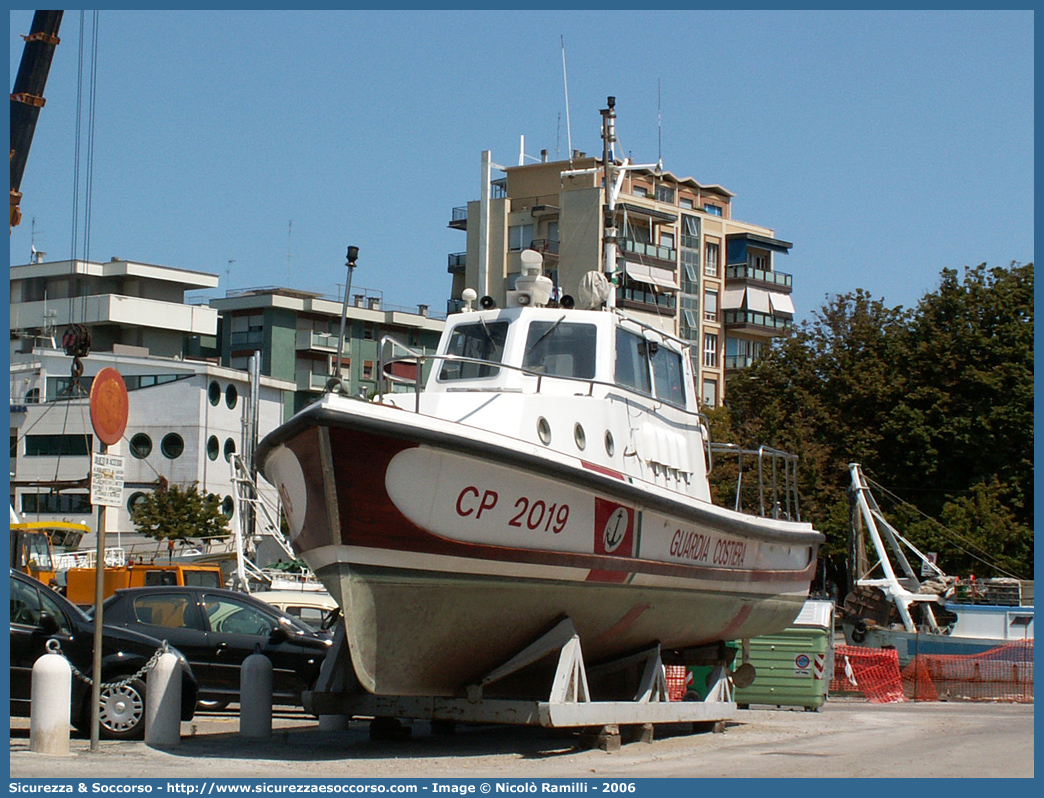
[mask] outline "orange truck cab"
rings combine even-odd
[[[105,599],[114,594],[116,590],[133,587],[164,585],[185,585],[223,588],[223,576],[219,566],[212,564],[151,564],[132,564],[119,567],[106,567],[104,574],[103,590]],[[89,605],[94,603],[96,574],[94,568],[74,568],[64,571],[66,597],[77,605]]]

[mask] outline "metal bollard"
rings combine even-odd
[[[48,640],[48,653],[40,657],[33,665],[31,679],[30,741],[29,748],[30,752],[55,755],[69,755],[71,699],[71,668],[67,661]]]
[[[145,743],[152,747],[174,747],[180,744],[180,727],[182,683],[181,664],[178,658],[168,651],[160,656],[148,676],[147,681],[145,728]]]
[[[246,658],[241,668],[240,693],[240,734],[245,737],[254,738],[266,738],[272,735],[272,663],[266,656],[258,651]]]

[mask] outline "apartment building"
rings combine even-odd
[[[86,480],[94,443],[87,405],[92,379],[103,366],[115,367],[128,386],[129,416],[125,439],[108,450],[126,456],[124,507],[106,517],[111,532],[133,540],[130,512],[143,495],[163,483],[190,486],[221,496],[223,511],[235,522],[231,459],[324,392],[337,371],[342,299],[282,287],[239,290],[205,304],[187,304],[186,292],[216,288],[218,275],[116,259],[103,263],[84,261],[36,262],[11,268],[11,431],[11,505],[28,520],[71,520],[96,525]],[[445,322],[430,315],[426,306],[407,309],[385,306],[381,296],[363,292],[350,297],[340,367],[346,390],[355,395],[371,395],[377,388],[380,343],[386,336],[415,351],[433,352]],[[74,375],[73,358],[61,348],[62,335],[71,324],[85,325],[91,336],[90,354],[81,360],[82,374]],[[250,360],[258,371],[256,421],[252,420]],[[408,364],[398,364],[397,376],[414,377]]]
[[[232,368],[245,368],[248,358],[255,353],[260,353],[262,374],[294,384],[292,411],[297,412],[320,397],[339,369],[351,395],[370,396],[378,389],[381,340],[387,337],[415,352],[430,353],[436,349],[445,319],[432,317],[424,304],[410,309],[384,306],[382,296],[354,293],[347,306],[343,348],[338,356],[343,299],[285,288],[266,287],[238,290],[209,303],[221,316],[218,348],[221,363]],[[397,376],[410,377],[414,373],[400,368]]]
[[[246,452],[254,436],[274,427],[288,415],[294,384],[262,376],[253,384],[248,372],[193,358],[192,352],[217,344],[218,312],[206,306],[185,303],[186,291],[215,288],[219,277],[207,273],[114,259],[104,263],[85,261],[36,262],[11,268],[10,341],[10,504],[27,521],[72,520],[95,527],[98,519],[89,497],[90,454],[97,449],[88,407],[92,380],[103,367],[116,368],[128,388],[128,421],[124,438],[107,451],[125,457],[124,505],[105,516],[111,544],[138,541],[130,517],[133,506],[164,483],[197,488],[221,496],[223,512],[235,522],[231,457]],[[70,324],[84,325],[92,338],[89,353],[77,361],[62,348],[61,337]]]
[[[217,288],[218,275],[114,258],[104,263],[84,260],[44,262],[39,256],[35,262],[10,267],[10,318],[12,359],[18,349],[53,340],[73,323],[86,325],[90,332],[93,352],[123,351],[169,358],[182,356],[188,338],[215,335],[218,312],[203,305],[185,304],[185,292]]]
[[[776,238],[773,229],[733,219],[733,194],[719,185],[706,185],[653,167],[627,170],[611,221],[618,231],[616,305],[644,322],[689,341],[704,407],[720,405],[729,374],[748,366],[770,340],[783,334],[793,324],[792,275],[776,270],[776,256],[788,253],[793,244]],[[466,232],[466,250],[449,255],[448,270],[453,277],[448,312],[459,310],[463,290],[470,287],[502,306],[520,272],[520,253],[533,248],[544,256],[545,273],[554,281],[557,294],[574,294],[584,273],[602,268],[607,209],[602,160],[577,151],[569,161],[548,161],[545,150],[541,162],[505,167],[494,164],[488,151],[482,154],[482,191],[479,199],[453,209],[449,227]]]

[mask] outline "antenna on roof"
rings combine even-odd
[[[658,109],[658,150],[657,171],[662,173],[662,116],[660,96],[660,78],[658,77],[657,85]]]
[[[292,220],[289,220],[288,229],[287,265],[287,281],[286,286],[290,288],[291,272],[291,260],[292,224]]]
[[[563,76],[565,91],[566,121],[567,135],[567,141],[570,163],[573,159],[573,151],[571,141],[571,131],[569,113],[568,86],[566,68],[566,62],[564,42],[564,35],[560,35],[561,41],[563,68]]]

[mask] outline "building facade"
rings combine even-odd
[[[10,325],[13,356],[18,348],[31,347],[37,343],[52,342],[72,323],[85,324],[90,332],[93,352],[123,351],[169,358],[184,356],[186,339],[216,335],[217,311],[204,305],[185,304],[186,291],[216,288],[218,275],[195,271],[134,262],[114,258],[107,262],[75,261],[38,262],[10,267]]]
[[[319,398],[338,370],[338,350],[343,301],[317,294],[282,288],[258,288],[232,292],[225,298],[211,300],[210,304],[220,315],[219,351],[221,363],[232,368],[244,368],[251,354],[260,353],[263,375],[294,384],[293,400],[287,407],[295,413]],[[414,351],[429,353],[435,351],[445,320],[430,316],[426,305],[412,310],[384,307],[381,297],[355,293],[348,304],[343,348],[340,354],[340,369],[347,391],[353,395],[371,396],[378,388],[381,340],[387,336]]]
[[[776,256],[790,252],[791,243],[777,239],[771,229],[732,218],[733,194],[718,185],[702,185],[694,179],[651,168],[626,171],[612,221],[618,232],[616,305],[644,322],[688,341],[704,407],[720,405],[729,373],[748,366],[770,340],[785,333],[793,323],[792,277],[776,269]],[[568,161],[546,161],[546,150],[542,162],[500,168],[483,152],[481,198],[454,209],[449,226],[466,232],[466,250],[449,255],[448,272],[453,276],[448,311],[459,310],[464,289],[470,288],[502,305],[520,273],[521,251],[532,248],[543,254],[545,271],[561,294],[574,294],[585,272],[602,269],[607,204],[602,161],[578,152]]]
[[[91,382],[103,367],[116,368],[128,388],[128,424],[123,438],[107,451],[125,457],[125,485],[122,506],[106,514],[106,529],[117,539],[135,540],[129,512],[144,495],[164,484],[196,488],[220,496],[224,513],[235,522],[231,455],[247,453],[256,434],[275,427],[288,415],[295,385],[261,376],[253,397],[248,371],[222,367],[192,353],[217,346],[218,311],[203,305],[186,303],[186,291],[216,288],[218,275],[114,259],[105,263],[82,261],[36,262],[11,268],[10,293],[11,506],[27,521],[71,520],[97,527],[97,514],[89,501],[90,454],[98,449],[88,411]],[[70,325],[83,325],[91,336],[90,350],[78,363],[56,341]]]
[[[236,522],[231,460],[233,454],[244,454],[251,447],[251,382],[247,373],[204,362],[93,352],[82,360],[83,374],[75,380],[71,372],[71,358],[61,350],[40,347],[20,355],[10,366],[11,425],[10,452],[10,503],[25,521],[70,520],[96,527],[97,514],[91,505],[88,477],[92,452],[101,451],[90,420],[89,393],[94,376],[104,367],[116,368],[128,388],[128,422],[122,440],[106,449],[108,454],[124,456],[124,501],[105,515],[111,545],[139,540],[130,517],[133,506],[162,485],[195,486],[202,492],[218,495],[230,523]],[[261,377],[256,398],[258,432],[272,429],[283,420],[293,385]]]

